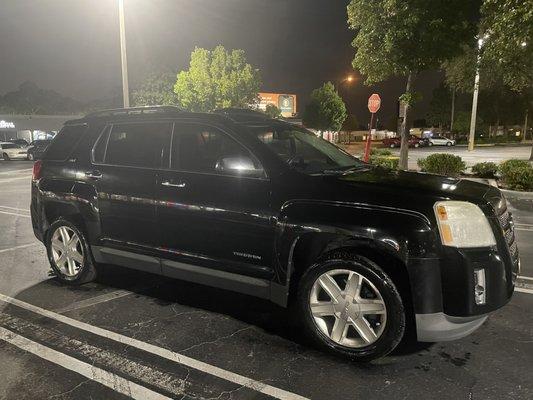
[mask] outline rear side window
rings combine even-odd
[[[163,122],[159,123],[138,123],[113,125],[110,131],[105,151],[102,152],[101,140],[98,142],[93,155],[96,161],[98,157],[103,157],[105,164],[129,166],[153,168],[157,168],[161,166],[161,159],[163,150],[169,143],[172,130],[172,123]],[[101,138],[108,136],[104,133]]]
[[[43,159],[47,160],[62,161],[66,160],[72,152],[79,141],[87,129],[87,125],[67,125],[61,129],[61,130],[52,141],[45,152]]]

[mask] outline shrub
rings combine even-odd
[[[418,159],[418,165],[422,171],[437,174],[451,176],[456,176],[462,173],[466,168],[466,164],[462,161],[461,157],[450,154],[440,154],[436,153],[431,155],[424,159]]]
[[[371,148],[370,155],[373,156],[392,156],[392,152],[391,151],[387,149]]]
[[[385,168],[390,169],[397,169],[399,164],[399,157],[383,155],[371,155],[370,160],[369,160],[371,164]]]
[[[528,161],[511,159],[504,162],[499,166],[499,170],[502,176],[502,181],[506,184],[508,188],[514,190],[529,191],[533,190],[533,168]]]
[[[494,179],[496,174],[498,170],[498,165],[492,162],[481,162],[483,163],[478,163],[473,166],[472,168],[472,172],[477,176],[481,178],[489,178]]]

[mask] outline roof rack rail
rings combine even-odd
[[[125,108],[111,109],[94,112],[87,114],[85,118],[107,117],[112,116],[134,115],[151,114],[174,114],[184,112],[184,110],[178,107],[174,106],[144,106],[140,107],[135,107]]]
[[[260,111],[246,108],[233,108],[229,107],[227,108],[223,108],[214,110],[213,113],[230,115],[234,114],[247,115],[268,118],[268,116],[264,113]]]

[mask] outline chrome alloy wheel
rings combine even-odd
[[[75,277],[82,269],[84,262],[84,257],[83,248],[79,237],[72,229],[66,226],[60,226],[55,231],[52,237],[51,243],[53,260],[56,266],[62,274],[68,277]]]
[[[377,288],[366,278],[360,274],[351,270],[335,269],[320,275],[313,285],[309,299],[310,311],[317,327],[320,331],[334,342],[340,345],[352,348],[359,348],[367,346],[377,341],[385,329],[387,313],[385,303]]]

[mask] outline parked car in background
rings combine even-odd
[[[28,147],[29,145],[28,141],[27,141],[24,139],[11,139],[7,141],[13,143],[14,143],[19,145],[23,147]]]
[[[428,146],[440,145],[441,146],[455,146],[456,142],[457,141],[441,136],[436,136],[428,138]]]
[[[21,159],[27,159],[27,149],[17,144],[10,142],[0,142],[0,153],[4,160]]]
[[[52,141],[51,139],[46,139],[48,140],[37,140],[32,142],[29,147],[27,152],[27,156],[28,160],[36,160],[41,158],[44,152]]]
[[[386,147],[393,148],[399,148],[401,145],[401,138],[399,137],[395,137],[391,138],[386,138],[382,140],[382,142]],[[413,147],[417,148],[423,146],[424,146],[424,141],[420,138],[414,135],[410,135],[409,140],[409,147]]]

